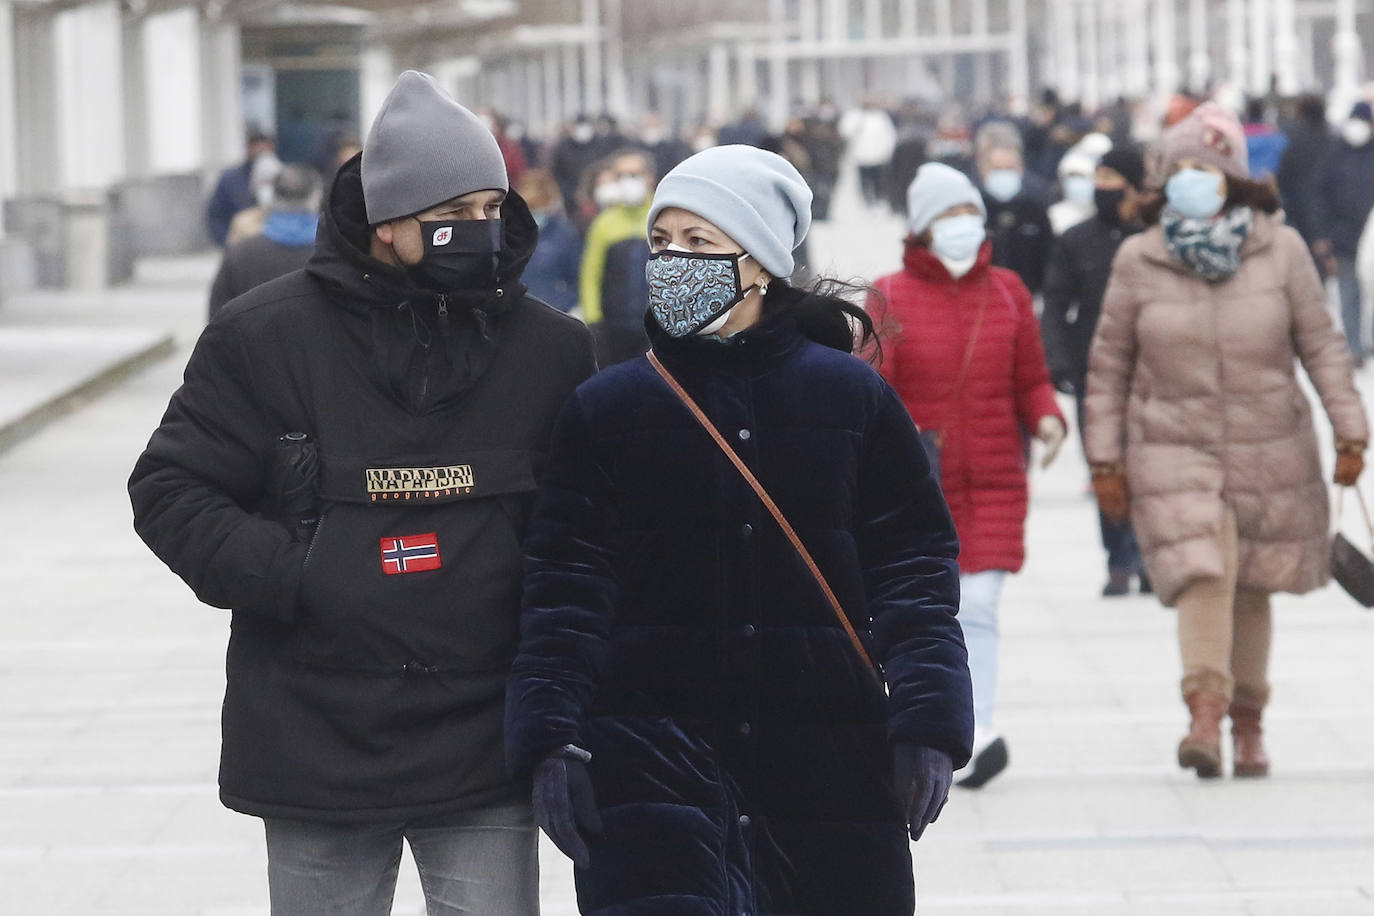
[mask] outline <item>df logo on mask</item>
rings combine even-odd
[[[451,226],[444,226],[435,230],[432,240],[432,246],[438,247],[447,245],[452,240],[453,230]]]

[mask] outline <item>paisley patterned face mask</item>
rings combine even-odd
[[[713,333],[724,324],[726,313],[744,298],[739,263],[747,253],[706,254],[692,253],[668,248],[653,254],[646,266],[649,306],[657,322],[671,336],[680,338],[696,334]]]

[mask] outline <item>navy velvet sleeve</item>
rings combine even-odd
[[[958,767],[970,758],[973,728],[971,684],[962,630],[956,616],[959,601],[958,542],[954,526],[938,482],[933,478],[915,426],[895,392],[884,383],[877,410],[866,431],[860,468],[858,542],[871,614],[873,646],[889,687],[890,739],[937,748],[949,754]]]
[[[513,666],[507,695],[506,728],[507,765],[514,775],[527,775],[548,752],[577,740],[580,723],[594,694],[608,638],[617,588],[615,571],[616,543],[612,484],[593,447],[580,397],[575,393],[561,414],[524,549],[524,585],[520,649]]]

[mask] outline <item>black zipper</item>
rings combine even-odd
[[[313,554],[315,547],[319,540],[328,515],[329,509],[325,508],[321,512],[315,526],[314,532],[307,550],[303,563],[302,569],[304,570],[308,565]]]

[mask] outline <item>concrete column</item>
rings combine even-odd
[[[57,75],[54,59],[57,45],[55,15],[47,10],[12,6],[15,92],[14,97],[16,128],[13,136],[17,190],[25,195],[56,191],[61,182],[60,153],[61,140],[59,119],[54,115],[58,108]]]
[[[125,174],[124,153],[122,27],[120,8],[116,0],[109,0],[66,10],[55,15],[54,26],[57,107],[54,113],[61,142],[59,152],[60,182],[64,188],[105,188]]]
[[[1081,100],[1085,108],[1091,110],[1098,108],[1103,100],[1101,96],[1098,15],[1096,4],[1088,3],[1081,7],[1081,21],[1080,44],[1083,61],[1082,72]]]
[[[611,111],[618,117],[626,117],[630,115],[630,104],[628,96],[622,30],[623,19],[622,12],[622,0],[605,0],[605,56],[607,104]]]
[[[1055,15],[1052,46],[1055,56],[1058,90],[1065,101],[1073,101],[1081,98],[1081,89],[1077,5],[1073,0],[1054,0],[1052,9]]]
[[[899,26],[899,34],[905,38],[915,38],[918,33],[918,0],[895,0],[898,4]]]
[[[1271,57],[1271,34],[1270,8],[1271,0],[1249,0],[1249,11],[1248,15],[1250,58],[1250,76],[1248,82],[1248,89],[1251,94],[1258,95],[1264,94],[1268,89],[1272,72]]]
[[[884,37],[882,9],[884,0],[864,0],[863,17],[863,35],[865,41],[870,42],[880,40]]]
[[[239,23],[227,19],[201,23],[201,115],[203,164],[212,166],[231,162],[243,156],[245,134],[243,107],[241,39]],[[365,115],[360,128],[364,133],[370,122],[370,115]]]
[[[532,51],[521,63],[523,70],[523,79],[525,91],[525,111],[523,117],[526,133],[538,135],[544,131],[546,120],[543,92],[544,84],[541,71],[541,59]]]
[[[974,54],[974,98],[984,102],[992,101],[994,94],[991,51],[982,50]],[[988,0],[969,0],[971,4],[971,22],[973,35],[986,36],[989,27]]]
[[[545,120],[544,131],[549,138],[554,138],[556,131],[567,118],[567,113],[561,93],[562,92],[559,54],[555,47],[543,51],[542,71]]]
[[[1009,0],[1009,26],[1011,45],[1008,56],[1008,90],[1010,95],[1029,102],[1030,81],[1028,55],[1027,51],[1029,39],[1026,5],[1026,0]]]
[[[1226,0],[1226,12],[1227,18],[1226,39],[1228,50],[1228,80],[1238,87],[1246,87],[1248,80],[1248,65],[1247,38],[1245,29],[1246,19],[1245,0]]]
[[[1124,88],[1127,95],[1133,98],[1142,98],[1150,92],[1150,74],[1148,48],[1148,43],[1135,37],[1148,35],[1148,17],[1146,7],[1140,3],[1131,3],[1124,6],[1123,16],[1118,47],[1124,44],[1125,49],[1126,69]]]
[[[1209,50],[1209,44],[1207,0],[1189,0],[1188,33],[1189,37],[1188,72],[1188,87],[1195,92],[1201,91],[1207,84],[1211,76],[1211,56]]]
[[[1099,56],[1106,64],[1101,71],[1100,89],[1102,103],[1107,104],[1121,96],[1124,90],[1124,81],[1126,65],[1122,53],[1120,35],[1122,11],[1119,5],[1109,4],[1100,9],[1098,16],[1099,28]]]
[[[1359,82],[1363,52],[1360,36],[1356,30],[1356,0],[1336,0],[1336,29],[1332,44],[1334,59],[1334,79],[1328,102],[1328,115],[1334,120],[1343,120],[1360,94]]]
[[[847,0],[822,0],[822,39],[828,42],[841,43],[847,39]]]
[[[561,84],[560,93],[565,120],[570,120],[579,113],[585,112],[591,115],[596,113],[587,110],[585,99],[581,84],[582,77],[577,46],[569,42],[561,47]]]
[[[1176,21],[1175,0],[1155,0],[1153,28],[1153,41],[1155,57],[1154,78],[1155,94],[1161,98],[1177,91],[1179,83],[1179,75],[1177,62]]]
[[[593,114],[598,114],[606,109],[603,82],[603,65],[601,37],[600,0],[582,0],[583,26],[587,33],[583,48],[584,70],[583,91],[584,107]]]
[[[360,67],[360,120],[364,137],[375,119],[398,74],[390,47],[382,44],[374,44],[365,48],[361,56]]]
[[[757,50],[752,41],[745,40],[739,43],[736,50],[736,62],[737,74],[735,83],[736,89],[736,104],[740,107],[753,106],[758,103]],[[777,129],[782,129],[783,123],[773,125]]]
[[[3,215],[3,201],[14,196],[18,190],[17,160],[18,146],[17,126],[14,33],[14,20],[11,3],[7,0],[0,0],[0,242],[5,238],[5,226]]]
[[[708,88],[707,105],[708,117],[712,123],[721,124],[727,122],[734,114],[731,98],[729,72],[729,51],[723,43],[715,42],[709,48],[707,60],[708,70]]]
[[[935,0],[934,14],[936,35],[946,37],[951,36],[953,29],[952,0]],[[939,71],[943,90],[947,98],[952,98],[955,89],[956,67],[955,55],[948,53],[940,55]]]
[[[1278,91],[1284,95],[1292,95],[1297,93],[1301,85],[1298,69],[1297,48],[1297,14],[1295,0],[1273,0],[1273,35],[1274,71],[1278,80]]]
[[[770,37],[768,47],[769,85],[768,114],[769,120],[773,125],[785,124],[791,102],[791,88],[788,78],[788,60],[783,32],[786,18],[786,6],[784,0],[769,0]]]
[[[146,105],[148,171],[153,174],[185,172],[200,168],[204,161],[201,125],[202,100],[201,89],[200,28],[197,10],[191,6],[148,16],[142,23],[142,90]]]

